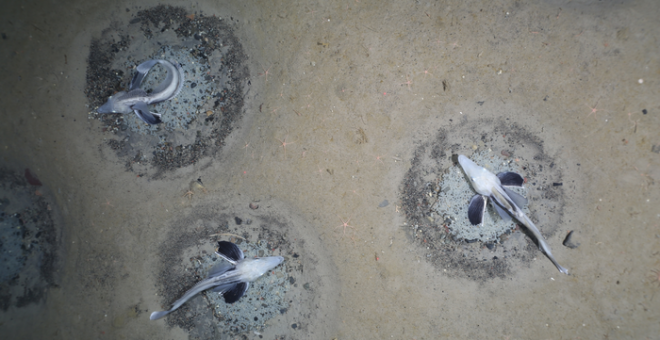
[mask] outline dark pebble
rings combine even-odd
[[[294,324],[291,325],[292,328],[295,329],[299,326],[298,325],[294,323]]]
[[[489,250],[493,250],[495,247],[496,246],[492,243],[486,243],[485,245]]]
[[[647,109],[643,109],[642,112],[645,116],[648,112]]]
[[[235,221],[237,225],[241,225],[242,223],[242,219],[238,218],[240,217],[235,217]]]
[[[195,83],[191,83],[190,87],[193,88],[194,88],[198,85]]]
[[[381,202],[378,206],[378,207],[383,208],[381,207],[386,207],[388,204],[389,206],[389,204],[388,200],[385,200]]]
[[[557,187],[555,186],[561,186],[564,184],[561,182],[559,183],[555,182],[554,181],[553,186]]]

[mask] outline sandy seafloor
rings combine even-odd
[[[213,220],[213,209],[250,214],[249,202],[261,205],[254,213],[277,216],[305,266],[305,274],[297,279],[314,293],[291,296],[291,307],[260,332],[264,339],[657,339],[660,335],[660,283],[653,272],[660,270],[660,153],[660,94],[660,5],[655,1],[221,1],[167,2],[190,11],[230,19],[248,57],[244,114],[220,151],[194,164],[155,178],[135,176],[105,143],[113,134],[101,131],[99,121],[88,119],[88,101],[84,94],[86,65],[91,40],[114,21],[126,23],[137,10],[162,4],[154,1],[28,1],[5,1],[0,12],[0,159],[3,167],[31,170],[44,184],[43,194],[61,214],[58,282],[39,303],[0,311],[0,332],[2,339],[188,339],[193,334],[147,316],[175,298],[158,296],[162,247],[173,232],[193,228],[197,213],[204,220]],[[503,278],[476,280],[446,272],[426,260],[425,249],[412,241],[400,195],[417,146],[432,140],[439,131],[504,121],[513,122],[543,142],[544,151],[562,171],[564,207],[561,225],[541,226],[558,261],[570,270],[570,276],[561,275],[541,253]],[[466,130],[460,142],[448,141],[448,153],[471,153],[482,137]],[[200,176],[209,192],[196,191],[192,198],[182,196]],[[575,230],[576,250],[561,245],[569,230]],[[345,235],[339,219],[351,219]],[[288,143],[285,154],[278,138]],[[261,338],[251,331],[246,338]]]

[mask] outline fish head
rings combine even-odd
[[[240,272],[241,278],[246,281],[253,281],[277,266],[284,261],[284,258],[280,256],[270,256],[272,257],[248,258],[240,261],[236,267],[236,271]]]
[[[97,112],[102,114],[115,113],[128,113],[132,111],[130,107],[123,102],[127,94],[125,91],[121,91],[109,97],[106,103],[101,106],[97,109]]]
[[[475,191],[480,194],[486,196],[491,196],[496,187],[501,186],[500,180],[496,175],[484,168],[478,165],[464,155],[459,155],[458,159],[459,163],[468,177]]]

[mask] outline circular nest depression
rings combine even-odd
[[[207,277],[208,269],[222,260],[214,253],[218,240],[234,242],[244,252],[245,257],[284,256],[284,262],[252,283],[246,294],[233,304],[226,304],[221,295],[210,290],[200,293],[163,319],[170,326],[177,326],[188,332],[191,338],[200,339],[232,338],[249,333],[262,334],[270,338],[285,338],[292,330],[301,336],[309,332],[317,332],[319,328],[332,327],[332,322],[321,322],[321,318],[316,316],[318,303],[327,305],[327,311],[334,311],[333,302],[319,302],[324,297],[336,296],[336,288],[330,277],[337,277],[332,266],[319,243],[307,241],[309,236],[300,234],[296,230],[309,230],[308,226],[288,213],[278,214],[266,202],[252,203],[247,202],[241,206],[218,208],[219,202],[210,202],[192,207],[186,215],[174,221],[165,241],[159,247],[158,295],[162,297],[160,308],[153,310],[165,310],[194,285]]]
[[[432,139],[420,142],[415,151],[412,165],[403,181],[402,198],[410,240],[425,253],[425,258],[437,268],[451,276],[468,278],[477,281],[509,277],[521,268],[529,267],[529,262],[536,259],[541,261],[548,270],[557,270],[538,248],[534,237],[514,219],[505,224],[495,212],[487,212],[483,226],[471,226],[467,220],[467,208],[470,198],[475,194],[456,161],[457,154],[463,154],[471,158],[491,161],[493,165],[479,164],[480,166],[495,167],[491,172],[508,171],[518,172],[525,180],[524,190],[519,192],[529,200],[528,208],[523,210],[543,233],[551,248],[558,248],[562,243],[547,240],[562,223],[564,206],[562,173],[552,157],[545,152],[543,140],[506,119],[482,119],[470,122],[465,118],[459,123],[453,123],[439,130]],[[487,223],[504,224],[495,235],[486,233]],[[458,196],[455,189],[459,186],[469,192]],[[457,230],[461,227],[475,228],[471,230]]]
[[[22,173],[0,167],[0,309],[6,311],[13,306],[19,308],[44,301],[49,288],[57,286],[56,269],[58,261],[59,237],[53,217],[54,209],[44,197],[46,190],[33,173],[28,168]]]
[[[89,118],[101,121],[101,132],[112,135],[106,143],[125,163],[126,169],[142,175],[157,177],[167,171],[194,164],[205,156],[213,155],[219,149],[242,115],[244,80],[248,78],[248,70],[244,63],[247,58],[230,22],[222,18],[188,13],[182,8],[162,5],[140,11],[127,23],[115,22],[103,31],[100,37],[92,39],[88,61],[85,93],[90,104]],[[149,125],[138,119],[135,113],[121,114],[100,114],[96,112],[97,108],[106,102],[111,95],[126,90],[138,64],[151,59],[163,59],[177,61],[183,67],[185,82],[182,91],[173,99],[149,106],[149,111],[161,113],[163,124]],[[140,87],[148,93],[168,75],[162,66],[156,64],[146,76]]]

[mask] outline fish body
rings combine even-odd
[[[150,316],[150,320],[156,320],[163,317],[177,309],[194,296],[203,291],[213,288],[213,291],[223,295],[226,303],[231,303],[235,302],[243,296],[249,287],[249,283],[257,279],[284,261],[284,257],[278,256],[245,259],[242,251],[234,244],[230,242],[222,241],[218,243],[218,255],[227,261],[220,264],[210,270],[208,277],[195,285],[180,298],[174,302],[171,308],[165,311],[153,312]]]
[[[126,114],[132,111],[142,120],[150,125],[161,123],[160,114],[151,112],[147,108],[148,105],[172,99],[182,90],[185,79],[183,70],[180,64],[175,61],[159,60],[149,60],[137,66],[136,73],[131,81],[128,91],[121,91],[109,97],[106,103],[97,109],[97,113],[122,113]],[[159,63],[164,66],[168,73],[166,79],[161,82],[152,92],[148,94],[140,88],[142,81],[146,76],[152,67]]]
[[[478,165],[464,155],[459,155],[458,159],[459,163],[468,177],[472,186],[477,193],[471,200],[468,210],[468,218],[473,225],[477,225],[482,223],[487,201],[487,197],[491,199],[493,205],[500,216],[505,219],[510,219],[509,214],[522,223],[527,229],[531,231],[536,238],[538,242],[540,250],[547,256],[560,272],[568,275],[568,270],[557,263],[549,247],[541,233],[531,220],[524,214],[520,207],[525,205],[528,200],[505,187],[510,186],[522,187],[524,180],[519,174],[511,172],[503,172],[496,175],[484,168]]]

